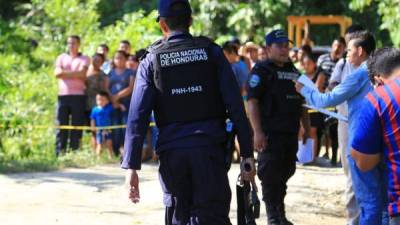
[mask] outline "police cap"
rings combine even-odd
[[[280,29],[276,30],[274,30],[267,34],[266,37],[266,44],[269,46],[273,44],[274,43],[278,43],[291,42],[288,38],[288,37],[285,31]]]
[[[157,18],[157,22],[159,21],[160,17],[171,17],[183,15],[191,15],[192,11],[189,3],[188,0],[159,0],[158,11],[159,14]],[[183,6],[180,10],[174,10],[173,5],[177,3],[183,3],[184,8]]]

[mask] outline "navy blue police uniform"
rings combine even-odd
[[[284,199],[286,195],[287,186],[287,182],[291,176],[295,173],[296,165],[296,155],[298,148],[298,134],[302,112],[302,106],[303,98],[296,92],[293,80],[296,80],[300,75],[292,62],[287,62],[282,67],[269,60],[265,60],[257,63],[252,70],[249,78],[248,87],[248,99],[257,99],[259,105],[261,125],[263,131],[267,138],[267,143],[266,148],[262,152],[258,154],[258,170],[257,175],[261,181],[262,187],[263,200],[266,204],[269,220],[269,224],[287,224],[284,209]],[[276,40],[288,42],[287,36]],[[267,42],[272,38],[267,34]],[[270,42],[275,40],[273,37]],[[279,223],[273,223],[274,220]]]
[[[158,41],[149,47],[146,55],[142,60],[139,66],[129,112],[125,142],[125,151],[121,168],[140,170],[142,147],[149,123],[150,113],[154,110],[156,123],[159,128],[159,133],[156,150],[160,160],[159,174],[161,184],[164,194],[164,203],[166,207],[165,224],[196,224],[219,225],[230,224],[229,213],[231,193],[224,161],[224,146],[226,141],[225,122],[227,116],[236,124],[241,150],[241,156],[245,158],[253,158],[251,128],[245,112],[239,89],[229,62],[225,58],[221,48],[205,37],[194,37],[186,32],[177,31],[169,34],[167,38]],[[166,7],[174,1],[160,1],[160,7]]]

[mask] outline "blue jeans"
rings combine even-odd
[[[379,165],[373,169],[369,171],[365,172],[360,171],[357,166],[353,158],[349,155],[348,157],[349,167],[353,183],[353,188],[358,204],[360,208],[360,225],[389,225],[389,219],[387,205],[388,207],[387,190],[387,184],[386,173],[385,169],[383,165]]]
[[[125,132],[126,128],[119,128],[117,129],[113,129],[111,133],[111,137],[112,141],[113,149],[114,154],[118,156],[120,153],[119,149],[124,145]],[[127,110],[123,112],[119,109],[115,109],[112,113],[111,120],[112,125],[126,125],[128,116],[128,110]]]

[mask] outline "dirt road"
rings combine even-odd
[[[158,182],[157,165],[145,165],[140,173],[141,181],[141,203],[135,206],[127,201],[123,187],[124,173],[117,165],[105,165],[86,169],[68,169],[60,171],[41,173],[30,173],[6,175],[0,175],[0,225],[7,225],[82,225],[138,225],[142,224],[151,225],[162,225],[164,215],[161,190]],[[341,168],[327,168],[298,166],[296,174],[289,182],[288,196],[286,200],[288,216],[296,225],[334,225],[345,224],[343,203],[342,198],[345,181]],[[229,174],[233,192],[235,180],[239,170],[238,165],[234,165]],[[231,212],[232,223],[236,225],[236,203],[233,197]],[[261,218],[256,223],[266,225],[265,205],[261,206]]]

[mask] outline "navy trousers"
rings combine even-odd
[[[165,224],[170,225],[231,225],[229,218],[229,213],[231,197],[231,191],[229,185],[227,173],[224,164],[224,156],[222,146],[205,146],[201,147],[177,149],[170,150],[160,153],[160,165],[159,169],[160,181],[164,194],[164,203],[166,207]]]
[[[258,155],[258,176],[261,181],[262,187],[263,201],[269,206],[276,206],[284,204],[284,199],[286,195],[287,187],[287,182],[291,176],[295,173],[297,156],[296,155],[298,148],[298,138],[297,134],[281,134],[275,133],[268,135],[267,147],[263,152]]]
[[[86,96],[82,95],[70,95],[66,96],[58,96],[57,115],[57,121],[58,125],[64,125],[83,126],[85,122]],[[82,130],[66,130],[58,129],[56,135],[56,155],[58,155],[66,150],[68,144],[69,142],[69,146],[72,150],[76,150],[80,147],[80,143],[82,136]]]

